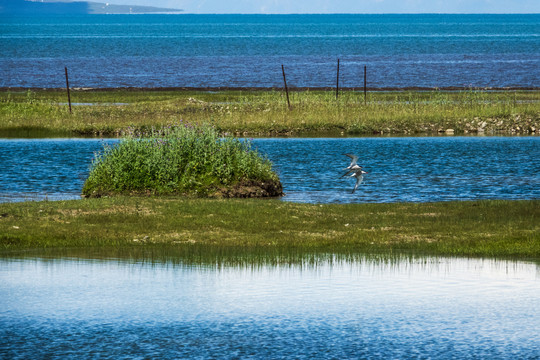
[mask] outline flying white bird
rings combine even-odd
[[[361,166],[357,164],[358,158],[359,157],[353,154],[347,153],[348,154],[343,154],[351,158],[351,162],[349,166],[343,170],[348,170],[342,177],[346,176],[350,174],[351,177],[356,177],[356,182],[354,187],[352,191],[352,193],[354,193],[359,185],[362,183],[363,179],[363,174],[369,173],[363,170],[362,166]]]

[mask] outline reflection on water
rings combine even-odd
[[[406,137],[402,138],[317,138],[255,139],[252,144],[273,162],[283,184],[285,195],[284,201],[316,203],[398,202],[423,202],[457,200],[494,199],[540,199],[540,162],[533,160],[540,156],[540,137]],[[94,152],[102,149],[101,141],[93,139],[33,139],[27,140],[0,140],[0,202],[48,199],[79,199],[84,181],[87,177]],[[369,173],[355,194],[351,194],[355,179],[343,177],[342,169],[350,163],[344,153],[354,153],[361,157],[359,161]],[[104,140],[110,144],[119,140]]]
[[[135,261],[47,259],[0,259],[0,354],[5,358],[66,357],[157,358],[408,358],[536,358],[540,351],[540,301],[540,271],[538,265],[521,262],[440,258],[404,259],[392,262],[366,260],[322,262],[314,266],[291,265],[251,267],[172,264],[168,262],[143,263]]]

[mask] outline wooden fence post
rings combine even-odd
[[[290,110],[291,107],[289,99],[288,89],[286,81],[286,77],[283,64],[280,66],[282,67],[282,71],[284,83],[284,85],[286,93],[287,102],[289,110]]]
[[[66,85],[68,100],[69,110],[70,114],[72,113],[72,109],[70,96],[70,92],[68,76],[68,71],[66,66],[65,68]]]
[[[339,77],[340,61],[338,57],[337,64],[337,70],[336,87],[336,100],[338,99],[339,89]]]
[[[367,103],[367,66],[364,66],[364,100],[365,106]]]

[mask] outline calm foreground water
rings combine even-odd
[[[427,258],[389,262],[365,261],[323,263],[316,266],[287,265],[283,266],[228,267],[194,266],[126,261],[15,259],[0,259],[0,357],[7,359],[49,358],[206,358],[234,359],[247,358],[343,359],[347,358],[494,359],[537,359],[540,355],[540,267],[531,263],[465,259]]]
[[[340,84],[346,87],[363,87],[363,67],[368,66],[368,87],[445,87],[449,86],[500,87],[540,87],[540,15],[465,15],[461,14],[381,15],[183,15],[108,15],[54,16],[0,16],[0,87],[34,87],[57,88],[65,86],[64,65],[70,69],[70,84],[74,87],[282,87],[281,64],[285,65],[289,86],[327,87],[336,85],[336,60],[340,58]]]
[[[398,202],[420,202],[486,199],[540,199],[540,163],[536,159],[540,158],[540,137],[420,137],[382,138],[289,138],[255,139],[252,144],[273,162],[283,184],[285,193],[284,201],[315,203]],[[87,177],[94,152],[102,150],[102,141],[93,139],[0,139],[0,202],[49,199],[79,199],[84,181]],[[355,182],[353,178],[341,177],[350,160],[343,153],[354,153],[360,156],[360,162],[368,173],[355,194],[350,194]],[[119,140],[105,140],[112,144]]]

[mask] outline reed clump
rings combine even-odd
[[[272,163],[252,148],[250,142],[227,136],[222,137],[215,128],[209,125],[197,125],[178,123],[157,130],[153,128],[146,131],[129,129],[121,142],[114,146],[105,145],[103,151],[97,154],[92,162],[90,174],[83,187],[82,194],[87,197],[100,197],[106,195],[130,194],[167,195],[184,195],[202,197],[272,197],[282,195],[282,186],[277,175],[272,169]]]

